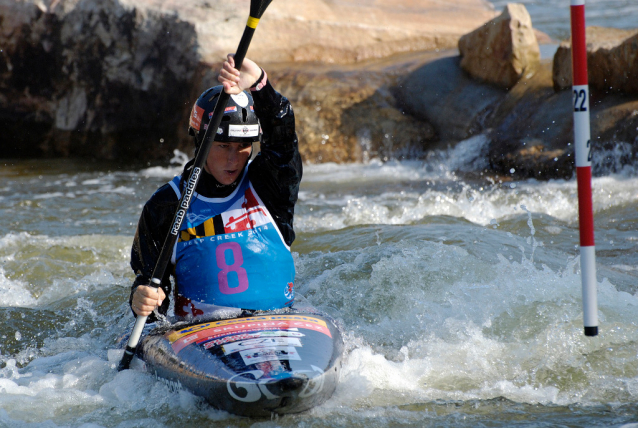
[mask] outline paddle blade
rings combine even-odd
[[[131,362],[135,354],[136,350],[137,349],[133,348],[127,346],[120,362],[117,369],[119,371],[129,369],[130,365]]]

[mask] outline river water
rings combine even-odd
[[[366,164],[306,166],[295,222],[298,238],[293,245],[299,291],[308,301],[344,322],[348,345],[341,380],[332,400],[306,413],[262,421],[239,418],[209,407],[187,392],[173,392],[141,369],[116,372],[120,356],[114,343],[133,323],[126,301],[133,276],[127,261],[140,207],[156,188],[178,172],[185,157],[177,155],[172,166],[143,168],[69,161],[4,161],[0,173],[0,219],[5,226],[0,236],[0,335],[0,427],[177,427],[201,424],[214,427],[489,426],[638,426],[638,233],[638,174],[633,166],[593,179],[596,227],[600,336],[583,336],[579,266],[576,185],[574,181],[512,181],[462,173],[482,165],[469,154],[479,152],[484,139],[479,136],[420,161],[370,162]]]
[[[515,3],[521,3],[525,5],[532,19],[532,23],[534,27],[546,33],[556,40],[564,40],[570,38],[570,0],[520,0]],[[631,29],[638,28],[638,3],[634,0],[585,0],[586,25],[618,28],[623,29]],[[502,11],[506,4],[512,2],[507,0],[491,0],[496,11]]]
[[[173,392],[139,368],[118,373],[115,368],[121,356],[114,343],[133,323],[126,301],[133,276],[127,261],[140,208],[157,187],[179,172],[183,157],[177,154],[172,165],[164,167],[138,167],[80,161],[1,161],[0,172],[0,286],[0,427],[247,427],[383,427],[638,426],[638,172],[634,166],[616,166],[624,151],[621,143],[614,152],[596,153],[593,185],[596,238],[600,335],[592,338],[583,336],[576,194],[576,181],[521,181],[463,173],[483,167],[473,156],[485,141],[480,136],[419,161],[306,166],[295,222],[298,237],[293,245],[299,294],[343,322],[348,343],[340,384],[329,402],[306,413],[259,421],[236,417],[211,408],[187,392]],[[587,1],[587,24],[629,28],[635,25],[638,7],[632,0]],[[526,2],[535,26],[558,40],[569,34],[568,3],[557,10],[549,0]],[[506,3],[495,1],[497,11]]]

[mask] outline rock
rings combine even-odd
[[[542,61],[534,74],[525,76],[508,91],[470,79],[459,69],[460,58],[449,52],[444,56],[433,59],[417,68],[399,81],[396,91],[397,104],[411,114],[432,124],[440,141],[428,141],[427,148],[453,146],[458,142],[480,134],[485,135],[488,141],[484,152],[475,156],[484,156],[489,167],[485,172],[503,177],[519,179],[534,178],[542,180],[572,177],[574,164],[572,99],[570,91],[555,92],[553,88],[551,60]],[[598,174],[619,171],[625,165],[636,162],[638,154],[638,97],[618,94],[606,95],[602,94],[591,99],[591,130],[594,143],[594,172]]]
[[[543,61],[534,75],[521,79],[507,94],[493,111],[487,122],[491,142],[488,151],[488,157],[492,170],[516,178],[530,178],[545,179],[570,177],[572,173],[573,151],[571,144],[573,140],[573,124],[569,93],[556,94],[551,85],[551,61]]]
[[[0,124],[15,131],[6,135],[4,156],[26,156],[39,154],[120,158],[164,155],[161,150],[154,150],[162,138],[176,140],[183,107],[191,102],[190,89],[194,72],[199,65],[194,27],[172,16],[146,12],[124,6],[116,0],[81,0],[65,11],[62,4],[54,2],[52,9],[36,8],[31,2],[0,0],[0,13],[14,20],[3,19],[0,46],[5,46],[0,67],[0,87],[5,96],[0,102]]]
[[[469,138],[477,133],[482,132],[485,127],[484,120],[494,107],[499,104],[506,94],[504,90],[490,85],[486,85],[468,77],[461,69],[459,56],[453,50],[446,53],[422,66],[402,79],[396,89],[398,104],[410,114],[433,125],[441,145],[453,144],[461,140]]]
[[[0,0],[0,125],[3,129],[2,152],[3,157],[74,156],[165,162],[176,147],[187,152],[193,149],[186,131],[189,112],[193,102],[204,89],[215,84],[220,58],[204,53],[232,51],[222,43],[213,51],[206,31],[235,46],[246,19],[234,3],[214,2],[220,9],[210,13],[225,16],[214,31],[202,23],[208,23],[204,0],[181,5],[173,1],[148,0],[135,3],[130,0]],[[382,159],[427,155],[427,151],[482,133],[489,142],[485,153],[495,174],[546,179],[570,176],[573,167],[571,93],[554,93],[550,61],[543,61],[534,73],[526,72],[507,90],[472,79],[462,71],[456,51],[410,52],[375,58],[408,46],[404,32],[398,39],[365,40],[355,47],[338,40],[333,45],[307,44],[313,39],[294,32],[298,40],[286,40],[278,29],[266,31],[263,20],[249,53],[268,57],[294,60],[323,58],[326,63],[262,62],[275,86],[291,100],[297,114],[302,155],[307,162],[358,161],[375,156]],[[618,169],[636,159],[638,104],[636,96],[598,92],[591,98],[592,130],[598,171]],[[273,4],[286,4],[289,10],[266,16],[284,26],[296,4],[306,8],[305,30],[318,32],[326,23],[312,14],[331,4],[341,11],[355,7],[350,1],[289,3],[282,0]],[[345,16],[334,17],[335,34],[372,31],[371,13],[356,21],[367,25],[347,25]],[[434,3],[403,0],[397,13],[431,7]],[[438,10],[439,18],[467,2],[460,0]],[[299,46],[294,56],[281,56],[285,46]],[[374,8],[365,3],[357,10],[369,12]],[[200,20],[188,20],[189,14],[198,15]],[[380,11],[391,6],[380,1]]]
[[[530,17],[524,5],[520,4],[510,3],[505,8],[502,14],[472,32],[461,37],[458,46],[462,58],[461,66],[469,75],[482,81],[504,88],[511,88],[525,75],[535,70],[540,60],[540,51]]]
[[[378,0],[373,2],[356,0],[275,0],[270,4],[258,26],[249,51],[249,56],[262,63],[307,61],[329,63],[351,63],[368,59],[385,57],[404,52],[453,48],[466,31],[485,22],[494,16],[493,8],[486,0],[453,0],[443,4],[437,0]],[[242,33],[249,9],[249,0],[236,0],[231,2],[220,0],[121,0],[132,6],[147,8],[168,14],[176,14],[180,19],[192,23],[196,30],[200,57],[206,62],[215,63],[229,52],[234,52]]]
[[[553,86],[551,61],[543,61],[534,76],[522,80],[510,91],[486,122],[490,143],[488,153],[491,170],[514,178],[534,178],[543,180],[559,178],[572,178],[574,170],[574,146],[572,97],[569,91],[555,92]],[[613,94],[594,96],[590,101],[590,110],[593,162],[594,175],[620,171],[624,165],[634,163],[638,154],[638,140],[636,130],[638,122],[638,98],[624,95]]]
[[[0,125],[5,131],[3,156],[92,156],[104,158],[159,160],[170,156],[174,148],[187,149],[191,142],[184,132],[191,104],[201,91],[205,77],[218,68],[225,55],[236,48],[248,17],[249,1],[194,0],[189,2],[165,0],[0,0]],[[249,55],[267,67],[274,61],[315,61],[349,63],[388,56],[396,52],[452,46],[466,29],[490,18],[493,12],[485,0],[457,0],[443,7],[435,0],[380,1],[373,4],[343,0],[327,3],[320,0],[278,0],[269,7],[251,44]],[[389,148],[402,146],[390,141],[404,129],[426,136],[432,131],[428,124],[407,125],[403,115],[392,106],[392,95],[377,88],[356,86],[349,92],[337,85],[344,93],[355,94],[352,99],[339,102],[327,101],[322,113],[314,112],[320,119],[327,115],[329,106],[336,109],[326,131],[305,132],[309,145],[318,148],[308,156],[312,159],[354,159],[354,141],[371,139],[369,150],[375,152],[377,135],[385,137],[383,153],[389,153]],[[321,145],[329,130],[334,141],[347,140],[353,148],[331,157]],[[342,121],[351,107],[365,119],[361,138],[352,136],[359,116]],[[327,86],[316,96],[336,100],[337,93]],[[380,115],[375,121],[374,115],[377,108]],[[214,76],[206,82],[216,83]]]
[[[315,163],[328,162],[354,162],[374,158],[387,159],[420,156],[436,138],[434,130],[429,123],[405,113],[396,98],[394,88],[402,77],[430,59],[434,54],[420,53],[398,55],[379,61],[367,62],[356,66],[341,64],[315,64],[311,67],[298,63],[281,63],[268,65],[268,75],[275,88],[290,100],[295,111],[297,131],[300,144],[300,151],[305,162]],[[211,70],[202,80],[202,89],[215,84],[215,75]]]
[[[366,160],[374,157],[387,160],[393,158],[412,157],[416,154],[423,154],[428,143],[435,139],[435,132],[430,124],[402,113],[391,90],[398,76],[384,67],[376,68],[370,63],[367,67],[354,70],[341,67],[319,67],[312,70],[281,70],[275,73],[278,77],[275,83],[289,98],[295,107],[301,153],[305,161],[313,163],[328,162],[350,162]],[[400,61],[406,67],[402,72],[409,71],[406,62]]]
[[[59,55],[54,48],[60,25],[56,17],[45,13],[35,4],[2,0],[0,6],[0,125],[3,130],[2,147],[3,155],[7,157],[15,156],[17,149],[29,153],[38,153],[37,147],[41,143],[43,135],[49,130],[53,119],[54,102],[52,96],[58,71],[57,59]]]
[[[586,27],[588,80],[591,88],[609,92],[638,93],[638,30],[626,30],[598,27]],[[572,69],[571,46],[570,41],[563,41],[554,55],[553,68],[553,78],[554,88],[558,91],[572,87]]]

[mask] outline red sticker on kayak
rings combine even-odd
[[[221,336],[232,334],[238,334],[250,331],[269,330],[280,329],[285,330],[297,328],[316,331],[332,337],[329,329],[325,321],[313,317],[293,315],[275,315],[271,316],[266,316],[247,318],[234,319],[208,323],[190,327],[179,331],[169,333],[167,337],[171,343],[173,350],[177,353],[190,344],[208,341]]]

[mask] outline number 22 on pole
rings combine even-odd
[[[571,0],[572,69],[574,134],[579,210],[580,256],[582,286],[584,325],[584,331],[586,336],[594,336],[598,334],[597,295],[593,209],[591,185],[591,147],[587,56],[585,24],[585,0]]]

